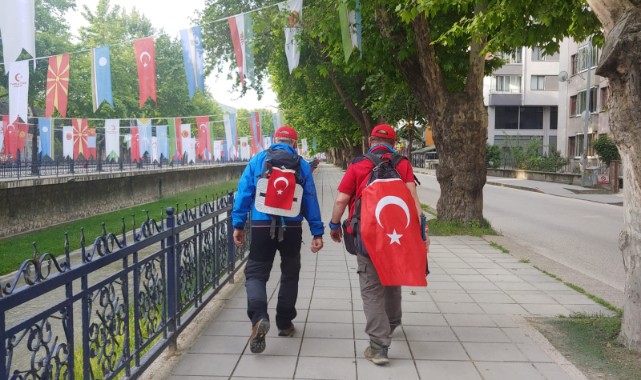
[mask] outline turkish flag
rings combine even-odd
[[[210,130],[209,117],[205,116],[196,117],[196,123],[198,127],[198,135],[197,150],[196,155],[203,160],[211,160],[212,155],[211,142],[211,135]]]
[[[370,257],[384,286],[427,286],[426,275],[427,256],[426,245],[422,238],[420,220],[418,216],[414,200],[405,183],[400,178],[375,180],[363,190],[361,201],[361,238]]]
[[[7,114],[2,116],[4,128],[4,145],[5,155],[8,159],[12,161],[16,159],[17,151],[17,146],[18,136],[19,132],[17,128],[17,122],[11,123]]]
[[[153,37],[149,37],[134,41],[134,47],[136,59],[139,85],[139,107],[141,110],[145,102],[150,96],[157,105],[156,86],[155,50]]]
[[[295,171],[290,169],[281,169],[273,167],[269,178],[264,202],[265,206],[287,210],[291,210],[292,208],[296,184]]]

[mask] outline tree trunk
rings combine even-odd
[[[594,5],[595,12],[606,28],[606,40],[597,74],[608,78],[610,87],[609,108],[610,128],[622,158],[624,171],[624,225],[619,237],[619,246],[622,251],[626,276],[624,293],[623,318],[620,337],[625,346],[641,352],[641,126],[639,122],[641,116],[641,55],[641,2],[637,0],[629,1],[616,0],[610,1],[604,0],[590,1],[590,5]]]

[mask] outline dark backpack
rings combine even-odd
[[[366,153],[363,157],[370,160],[374,166],[370,173],[369,177],[365,178],[358,188],[361,191],[356,198],[354,211],[350,219],[346,219],[342,224],[344,240],[346,249],[349,253],[354,254],[368,255],[361,238],[360,233],[361,193],[363,189],[374,181],[380,179],[402,178],[396,169],[400,161],[408,158],[394,153],[385,153],[381,155]]]

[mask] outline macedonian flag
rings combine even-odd
[[[82,155],[85,160],[89,158],[88,140],[89,134],[89,129],[87,123],[87,119],[72,119],[73,135],[73,159],[76,160]]]
[[[63,54],[61,55],[53,56],[49,58],[49,66],[47,75],[46,98],[46,108],[45,115],[48,119],[53,113],[55,107],[59,112],[62,117],[66,117],[69,81],[69,54]]]

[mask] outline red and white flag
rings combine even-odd
[[[9,67],[8,73],[9,73],[8,87],[9,97],[9,119],[14,123],[19,116],[22,122],[26,122],[28,117],[28,102],[29,80],[29,68],[28,61],[23,60],[21,61],[13,62]],[[3,42],[7,40],[3,35]]]
[[[73,158],[74,151],[73,136],[73,126],[63,126],[62,136],[63,140],[63,158]]]
[[[196,117],[196,121],[198,128],[197,156],[204,160],[211,160],[212,158],[211,135],[210,130],[209,117],[202,116],[200,117]]]
[[[239,72],[240,81],[244,89],[246,71],[247,67],[245,57],[245,34],[244,17],[242,13],[228,18],[228,19],[234,52]]]
[[[74,160],[78,159],[81,153],[84,159],[89,159],[88,143],[89,131],[87,123],[87,119],[72,119],[73,135],[73,158]]]
[[[140,161],[142,157],[141,158],[140,145],[140,140],[139,131],[137,126],[132,126],[130,127],[131,133],[131,161]]]
[[[382,284],[386,286],[427,286],[426,277],[427,255],[426,246],[422,238],[420,221],[412,195],[404,182],[400,179],[377,179],[363,190],[361,204],[361,236],[366,249],[376,269]]]
[[[280,169],[273,166],[271,175],[269,178],[265,195],[265,206],[287,210],[291,210],[292,208],[294,198],[296,182],[295,171],[290,169]]]
[[[148,38],[139,39],[134,42],[134,47],[136,59],[139,85],[139,108],[141,109],[146,101],[150,96],[157,105],[156,86],[155,50],[153,37],[146,37]]]

